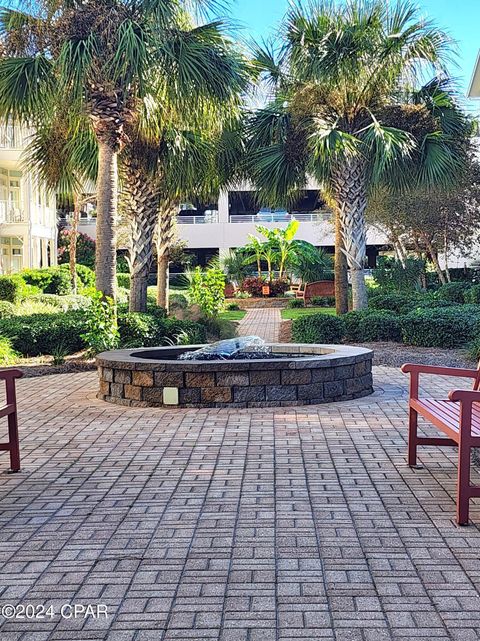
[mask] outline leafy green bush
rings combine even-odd
[[[207,318],[200,321],[199,324],[204,327],[207,341],[215,341],[233,338],[237,335],[236,326],[234,322],[225,319],[217,318]],[[198,343],[200,342],[197,338]]]
[[[341,342],[345,334],[345,325],[342,318],[320,313],[301,317],[292,321],[292,341],[302,343],[337,343]]]
[[[387,257],[379,258],[378,266],[373,272],[374,279],[379,286],[385,290],[401,292],[414,292],[418,287],[420,277],[425,270],[425,263],[421,260],[413,258],[407,258],[404,263]]]
[[[7,301],[16,304],[31,294],[38,292],[40,290],[28,287],[23,277],[19,274],[15,274],[11,275],[0,276],[0,300]]]
[[[27,284],[37,287],[44,293],[62,295],[72,294],[72,286],[68,266],[59,266],[40,269],[27,269],[22,271],[21,276]]]
[[[335,307],[336,300],[334,296],[315,296],[310,299],[310,303],[314,306],[323,307]]]
[[[352,311],[342,317],[345,323],[347,340],[362,342],[383,341],[388,341],[401,342],[401,332],[400,317],[394,312],[387,310],[366,310],[364,311]]]
[[[104,351],[111,350],[117,347],[119,339],[115,304],[113,300],[107,296],[105,299],[99,291],[97,295],[92,299],[92,303],[85,313],[85,327],[86,331],[82,334],[82,338],[85,342],[89,350],[90,354],[94,355]]]
[[[475,304],[480,304],[480,284],[476,284],[467,289],[464,293],[464,298],[466,303]]]
[[[0,318],[7,318],[12,316],[15,315],[15,309],[16,309],[14,304],[8,301],[4,300],[0,300]]]
[[[78,291],[83,294],[83,290],[86,289],[95,288],[95,273],[90,267],[81,264],[77,264],[76,268]],[[63,264],[58,267],[63,271],[68,273],[70,279],[70,268],[68,264]]]
[[[69,310],[76,310],[87,309],[91,304],[91,298],[80,295],[71,295],[61,296],[53,294],[37,294],[28,298],[28,301],[42,303],[58,309],[66,311]]]
[[[468,346],[467,354],[471,360],[478,362],[480,361],[480,337],[475,337],[470,343]]]
[[[288,308],[293,309],[298,308],[302,308],[305,306],[304,303],[303,299],[293,299],[288,302]]]
[[[182,294],[175,294],[173,293],[169,295],[169,302],[170,308],[174,308],[185,309],[188,307],[188,299]],[[230,309],[230,306],[227,306],[227,309]]]
[[[381,310],[387,310],[399,313],[411,310],[422,297],[415,294],[410,294],[394,292],[379,292],[369,296],[368,304],[370,309]]]
[[[10,339],[13,349],[25,356],[36,356],[42,354],[52,354],[61,343],[68,354],[75,353],[85,347],[85,343],[81,335],[85,322],[84,312],[71,311],[57,314],[39,314],[13,317],[0,320],[0,336]]]
[[[129,289],[130,287],[130,274],[126,273],[117,273],[117,282],[118,286],[124,288]]]
[[[471,306],[464,305],[456,307],[429,309],[419,309],[409,313],[401,318],[402,339],[404,343],[420,346],[453,348],[466,344],[473,340],[478,330],[480,318],[478,312],[472,311]]]
[[[77,232],[76,249],[76,259],[78,264],[90,267],[94,267],[95,261],[95,241],[86,234]],[[71,230],[63,230],[59,233],[58,244],[58,254],[59,262],[68,264],[70,259],[70,242]]]
[[[436,298],[438,299],[456,303],[461,304],[465,302],[465,294],[470,287],[468,283],[462,282],[451,282],[443,285],[437,290],[436,294]]]
[[[290,286],[289,282],[283,279],[276,279],[269,283],[270,291],[270,297],[280,297],[284,296],[287,291],[289,290]]]
[[[236,303],[232,302],[232,303],[227,304],[226,309],[228,311],[238,311],[241,309],[237,302]]]
[[[217,316],[219,312],[223,310],[225,303],[225,275],[219,267],[213,266],[202,270],[199,266],[192,271],[190,275],[189,295],[191,302],[199,305],[202,312],[206,317],[213,317]]]
[[[19,360],[19,355],[15,351],[12,346],[10,339],[4,337],[0,337],[0,366],[6,366],[13,365]]]
[[[120,342],[123,347],[142,347],[159,346],[167,344],[177,344],[180,334],[189,343],[203,343],[206,339],[206,325],[186,320],[178,320],[174,318],[166,318],[160,314],[128,312],[118,315],[118,329],[120,337]],[[215,319],[209,319],[208,322],[213,323]],[[162,308],[157,308],[163,312]]]

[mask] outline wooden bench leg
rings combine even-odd
[[[20,471],[20,457],[19,438],[18,431],[17,416],[16,411],[8,416],[9,446],[10,444],[10,457],[11,471],[16,472]]]
[[[409,412],[409,421],[408,444],[408,466],[416,466],[417,462],[417,451],[418,439],[417,435],[418,421],[418,412],[410,407]]]
[[[470,489],[470,479],[471,451],[470,444],[461,440],[459,444],[458,453],[457,491],[457,525],[468,525],[469,517],[469,502],[471,494]]]

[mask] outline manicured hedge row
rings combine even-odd
[[[419,307],[403,314],[388,310],[367,309],[348,313],[341,317],[335,317],[320,313],[295,319],[292,324],[292,338],[294,342],[317,343],[338,343],[344,340],[353,342],[395,341],[417,346],[453,348],[469,344],[478,335],[480,328],[480,305],[464,305],[427,308]]]

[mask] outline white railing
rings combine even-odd
[[[79,218],[79,225],[91,224],[94,225],[96,224],[96,217],[88,214],[82,213]],[[60,222],[65,222],[69,224],[73,223],[73,213],[69,213],[67,214],[58,216]]]
[[[0,224],[11,223],[18,223],[27,222],[27,216],[23,210],[15,206],[11,203],[7,201],[0,201]]]
[[[179,215],[177,218],[177,224],[186,224],[191,225],[217,223],[218,221],[218,215],[200,216],[192,216]]]
[[[0,148],[9,149],[21,149],[25,147],[28,141],[28,137],[33,133],[30,129],[11,125],[0,125]]]
[[[300,222],[318,222],[331,220],[333,214],[329,211],[324,211],[320,212],[312,212],[289,214],[285,214],[285,215],[273,213],[270,214],[266,213],[250,215],[229,215],[229,223],[252,223],[256,224],[269,223],[280,223],[284,222],[288,223],[292,220],[296,220]]]

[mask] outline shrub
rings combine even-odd
[[[464,298],[466,303],[475,304],[480,304],[480,284],[476,284],[467,289],[464,293]]]
[[[14,315],[15,315],[15,309],[16,309],[14,304],[8,301],[4,300],[0,300],[0,319],[3,318],[8,318]]]
[[[302,308],[305,306],[304,303],[303,299],[293,299],[288,302],[288,307],[292,309],[298,308]]]
[[[387,310],[363,310],[349,312],[343,316],[346,329],[346,336],[347,340],[360,342],[383,341],[390,341],[401,342],[401,327],[398,315],[391,311]]]
[[[270,297],[284,296],[285,292],[289,290],[290,286],[288,281],[282,279],[272,280],[269,284],[270,290]]]
[[[85,296],[72,294],[64,296],[61,296],[53,294],[37,294],[28,298],[24,305],[31,302],[44,304],[63,311],[87,309],[91,304],[91,299]]]
[[[20,274],[15,274],[7,276],[0,276],[0,299],[14,304],[26,298],[29,294],[38,292],[38,289],[33,290],[27,286],[24,280]]]
[[[121,345],[124,347],[147,347],[156,345],[158,321],[153,315],[136,312],[129,312],[118,316],[118,329]]]
[[[101,293],[97,291],[97,295],[92,299],[92,303],[85,314],[85,327],[86,331],[82,334],[82,338],[85,342],[89,350],[90,354],[94,355],[100,352],[113,349],[118,345],[119,334],[118,331],[115,304],[111,298],[103,298]]]
[[[10,339],[13,349],[25,356],[36,356],[42,354],[52,354],[62,344],[67,353],[71,354],[84,348],[85,343],[81,335],[85,322],[84,312],[72,311],[56,314],[41,314],[18,316],[6,319],[0,320],[0,336]]]
[[[238,303],[229,303],[228,305],[227,303],[226,310],[229,311],[238,311],[241,309]]]
[[[438,299],[461,304],[465,302],[465,293],[470,287],[468,283],[462,282],[451,282],[443,285],[437,290],[436,294],[436,298]]]
[[[225,275],[219,267],[213,266],[203,270],[199,267],[196,267],[191,274],[190,279],[189,294],[191,302],[199,306],[203,314],[207,317],[215,317],[224,308],[225,302]]]
[[[171,308],[187,309],[188,305],[188,300],[185,295],[179,294],[170,294],[169,297],[169,304]],[[228,305],[227,308],[228,310]]]
[[[470,343],[468,346],[467,354],[470,359],[475,361],[478,362],[480,361],[480,337],[475,337]]]
[[[294,342],[307,343],[337,343],[341,342],[345,334],[345,325],[342,318],[320,313],[301,317],[292,321],[292,338]]]
[[[313,296],[310,300],[310,302],[313,306],[324,307],[335,307],[336,300],[334,296]]]
[[[41,269],[26,269],[21,272],[21,276],[27,284],[37,287],[44,293],[62,295],[72,294],[72,288],[69,269],[64,267],[60,266]]]
[[[410,311],[421,298],[417,295],[394,292],[386,292],[380,293],[380,292],[372,295],[369,299],[368,303],[370,309],[381,310],[387,310],[399,313]]]
[[[404,316],[401,320],[402,338],[404,343],[426,347],[440,347],[451,348],[463,345],[473,340],[478,328],[480,316],[467,305],[442,309],[418,309]]]
[[[253,297],[262,297],[262,289],[266,284],[265,280],[261,278],[255,277],[250,277],[244,279],[241,285],[241,291],[247,293]]]
[[[236,336],[236,326],[234,322],[225,319],[215,318],[209,318],[199,322],[205,329],[206,340],[213,341],[223,340],[233,338]]]
[[[84,289],[95,288],[95,273],[90,267],[80,264],[76,264],[76,268],[78,291],[82,294]],[[68,264],[60,264],[60,269],[66,272],[70,279],[70,268]]]
[[[90,267],[94,267],[95,261],[95,241],[87,235],[83,233],[78,233],[76,245],[76,262],[79,264]],[[70,242],[71,230],[63,230],[59,233],[58,244],[58,255],[59,263],[68,264],[70,259]]]
[[[10,339],[4,337],[0,337],[0,366],[5,366],[14,365],[18,361],[19,355],[15,351],[12,346]]]
[[[418,286],[420,277],[425,270],[425,263],[421,260],[413,258],[407,258],[403,264],[399,261],[388,258],[379,259],[379,267],[373,271],[373,276],[378,285],[384,289],[394,291],[403,292],[415,291]]]
[[[238,290],[237,290],[234,295],[235,298],[240,299],[247,299],[252,297],[252,296],[249,292]]]
[[[126,273],[117,273],[117,282],[118,286],[127,289],[131,288],[130,287],[130,274]]]

